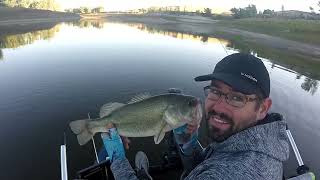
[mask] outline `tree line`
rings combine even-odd
[[[235,18],[246,18],[255,17],[259,15],[261,16],[265,16],[266,17],[275,15],[275,11],[274,10],[266,9],[262,12],[259,12],[259,14],[256,7],[257,6],[252,4],[244,8],[232,8],[230,11],[232,12],[232,16]],[[284,11],[284,6],[282,6],[282,11]]]
[[[0,4],[1,6],[10,7],[15,7],[26,8],[37,9],[52,10],[54,11],[58,9],[58,4],[54,1],[56,0],[0,0]]]
[[[149,13],[159,13],[164,14],[181,15],[194,15],[210,17],[213,15],[212,11],[213,10],[209,8],[205,8],[202,10],[197,10],[194,12],[187,11],[185,7],[175,6],[165,6],[163,7],[156,7],[142,8],[134,10],[129,11],[129,13],[134,13],[132,14],[138,13],[142,14]]]
[[[104,12],[104,8],[102,6],[98,6],[100,7],[92,8],[93,9],[86,7],[75,8],[71,9],[73,8],[69,9],[65,9],[65,12],[78,13],[78,14],[87,13],[99,13]]]
[[[247,7],[243,8],[232,8],[230,11],[234,14],[232,15],[236,18],[244,18],[255,17],[257,14],[257,10],[256,6],[252,4]]]
[[[285,14],[284,10],[284,6],[282,4],[281,12],[283,13],[278,13],[273,10],[267,9],[266,8],[263,12],[259,12],[259,14],[255,5],[252,4],[244,8],[233,8],[230,10],[232,14],[233,17],[237,19],[241,18],[260,17],[273,17],[279,15],[281,15],[280,16]],[[311,14],[309,16],[307,12],[299,12],[298,14],[298,10],[296,16],[300,18],[309,19],[319,19],[319,15],[314,12],[314,8],[310,7],[308,8],[311,10]],[[320,8],[320,2],[319,0],[318,5]]]

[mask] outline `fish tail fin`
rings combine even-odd
[[[83,145],[87,143],[93,136],[93,135],[88,128],[88,122],[91,120],[87,119],[82,119],[84,120],[79,120],[73,121],[69,124],[72,131],[76,134],[77,134],[77,138],[80,145]]]
[[[86,129],[87,129],[87,121],[88,123],[89,119],[83,119],[81,120],[77,120],[70,122],[70,125],[69,123],[71,130],[74,132],[72,133],[79,134]]]

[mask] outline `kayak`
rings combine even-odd
[[[150,175],[155,179],[168,179],[169,176],[171,180],[172,179],[180,179],[180,175],[183,173],[183,168],[179,154],[178,149],[174,141],[172,130],[167,138],[168,150],[162,154],[161,162],[157,164],[150,165],[149,170]],[[74,179],[81,180],[79,179],[94,180],[113,180],[114,178],[112,172],[110,168],[111,163],[109,159],[104,157],[99,158],[96,152],[97,163],[86,168],[79,170],[76,175]],[[297,169],[297,175],[288,179],[289,180],[315,180],[315,174],[309,171],[309,167],[304,164],[294,140],[290,131],[287,128],[287,135],[299,165]],[[66,148],[62,144],[61,149],[61,174],[62,180],[67,180],[66,161],[66,157],[62,155]],[[100,162],[99,159],[106,159]]]
[[[161,160],[162,161],[157,164],[151,164],[149,168],[149,172],[153,179],[164,179],[170,177],[170,179],[179,179],[183,171],[181,160],[179,156],[178,151],[173,139],[173,133],[171,132],[167,139],[168,149],[166,152],[163,152]],[[99,180],[113,180],[114,178],[112,173],[110,167],[111,164],[109,159],[107,157],[107,159],[88,167],[81,170],[77,172],[75,180],[76,179]],[[99,157],[100,160],[103,157]]]

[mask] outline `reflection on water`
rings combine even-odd
[[[0,50],[0,60],[4,59],[3,58],[3,53],[1,48]]]
[[[172,37],[183,40],[187,40],[200,41],[206,43],[213,43],[217,44],[221,43],[222,45],[226,46],[230,43],[228,40],[212,37],[211,37],[207,35],[201,35],[191,34],[174,31],[166,31],[149,26],[144,24],[139,23],[137,23],[132,24],[127,24],[131,27],[134,27],[142,31],[147,32],[153,34],[159,34]]]
[[[297,74],[296,77],[296,79],[301,79],[302,75],[303,74]]]
[[[65,24],[76,26],[82,28],[89,28],[91,27],[101,29],[105,26],[104,25],[105,21],[101,20],[79,20],[81,21],[68,22]]]
[[[309,92],[313,95],[314,95],[318,88],[318,83],[319,81],[306,77],[305,77],[304,81],[301,85],[301,88],[308,92]]]
[[[190,34],[174,31],[167,31],[149,26],[144,24],[138,23],[134,23],[132,24],[127,24],[128,26],[136,28],[142,31],[147,32],[153,34],[159,34],[176,38],[184,40],[188,40],[199,41],[206,43],[210,43],[221,44],[224,48],[232,51],[236,50],[240,52],[248,53],[253,54],[260,57],[266,58],[272,62],[271,68],[277,68],[293,73],[297,74],[297,79],[300,79],[302,75],[306,76],[304,81],[301,85],[302,89],[314,95],[318,88],[318,83],[317,79],[320,79],[320,62],[307,62],[304,58],[294,55],[295,54],[284,53],[280,51],[278,52],[264,47],[256,46],[251,46],[245,42],[237,40],[228,40],[219,38],[211,37],[207,35],[200,35]]]
[[[313,79],[312,79],[296,72],[290,69],[288,69],[284,67],[277,65],[274,63],[272,63],[271,68],[276,68],[286,71],[296,74],[296,79],[301,79],[302,76],[306,78],[305,79],[303,83],[301,84],[301,88],[306,91],[311,93],[311,95],[314,95],[317,90],[318,86],[318,82],[320,81]]]
[[[254,46],[236,38],[229,40],[209,36],[202,34],[191,34],[174,31],[167,31],[144,24],[138,23],[127,23],[128,26],[139,29],[139,30],[153,34],[158,34],[184,40],[188,40],[197,41],[205,43],[219,44],[229,50],[236,50],[240,52],[244,52],[254,54],[260,57],[264,57],[272,62],[271,68],[279,68],[283,70],[292,72],[297,74],[296,79],[300,79],[302,75],[306,76],[304,81],[301,85],[302,89],[313,94],[318,90],[318,81],[320,78],[320,62],[305,62],[305,59],[294,54],[285,53],[256,45]],[[10,48],[17,48],[24,45],[31,44],[38,40],[48,40],[54,37],[56,33],[60,31],[60,25],[57,25],[50,29],[30,32],[29,33],[5,36],[0,38],[0,56],[0,60],[4,59],[3,51],[1,49]],[[79,20],[81,21],[68,22],[64,23],[70,26],[75,26],[81,28],[89,28],[91,27],[99,29],[105,28],[106,21],[102,20]]]
[[[275,49],[269,48],[248,42],[243,39],[236,36],[232,36],[228,39],[224,39],[210,36],[203,34],[188,34],[176,31],[161,29],[163,28],[153,27],[152,25],[148,25],[137,23],[133,24],[128,24],[129,26],[134,27],[142,31],[146,31],[153,34],[160,34],[180,39],[189,39],[197,41],[220,44],[224,46],[225,50],[232,51],[236,50],[236,51],[254,54],[260,57],[266,58],[273,63],[279,65],[277,68],[284,67],[285,70],[289,71],[306,76],[309,78],[316,80],[320,80],[320,57],[310,57],[299,55],[301,54],[290,53],[284,50]]]
[[[266,48],[258,45],[253,45],[236,38],[229,40],[209,36],[202,34],[191,34],[174,31],[167,31],[140,23],[127,23],[127,25],[152,34],[158,34],[184,40],[200,41],[206,43],[213,43],[218,44],[230,50],[236,50],[240,52],[244,52],[254,54],[260,57],[266,58],[272,62],[271,68],[279,68],[283,70],[292,72],[297,74],[296,79],[300,79],[302,75],[306,76],[304,81],[301,85],[302,89],[314,95],[318,88],[318,81],[320,78],[320,62],[305,62],[305,58],[295,54],[284,53],[284,52]],[[48,40],[54,37],[54,35],[60,30],[60,25],[53,26],[53,28],[46,30],[35,31],[23,34],[11,35],[5,36],[0,38],[0,60],[4,59],[2,49],[9,48],[17,48],[24,45],[31,44],[38,40]],[[103,29],[106,22],[102,20],[79,20],[81,21],[67,22],[65,24],[83,28],[89,28],[91,27],[99,29]]]
[[[315,57],[303,56],[303,55],[285,51],[286,50],[268,48],[257,44],[253,44],[246,41],[240,38],[233,37],[230,44],[227,45],[229,48],[238,50],[239,52],[253,53],[259,56],[267,59],[274,63],[278,64],[299,74],[305,75],[312,79],[320,80],[320,57]]]
[[[46,30],[42,30],[34,31],[22,34],[9,35],[3,36],[0,37],[0,60],[4,60],[4,55],[2,49],[10,48],[14,49],[25,45],[31,44],[38,40],[49,40],[53,38],[58,31],[59,33],[61,26],[59,25],[55,25],[54,27]],[[82,28],[87,28],[92,27],[100,29],[102,29],[104,26],[105,21],[101,20],[80,20],[82,21],[69,22],[65,22],[65,24],[74,26]]]
[[[38,40],[49,40],[53,38],[55,34],[55,33],[59,32],[59,25],[57,25],[52,28],[47,30],[43,30],[35,31],[27,33],[22,34],[10,35],[5,36],[0,38],[0,48],[4,49],[7,48],[12,48],[14,49],[24,45],[31,44]],[[3,55],[1,50],[0,55],[0,59],[3,58]]]

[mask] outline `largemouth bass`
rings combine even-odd
[[[189,122],[192,123],[200,123],[202,116],[202,109],[200,100],[192,96],[177,94],[172,94],[168,94],[158,95],[157,96],[143,95],[135,96],[129,103],[125,104],[114,102],[103,105],[100,111],[100,118],[94,119],[87,119],[72,121],[70,124],[71,129],[77,136],[78,141],[80,145],[84,145],[93,137],[95,133],[108,131],[106,124],[113,123],[121,136],[132,137],[141,137],[154,136],[154,141],[157,145],[165,137],[165,133],[181,126]]]

